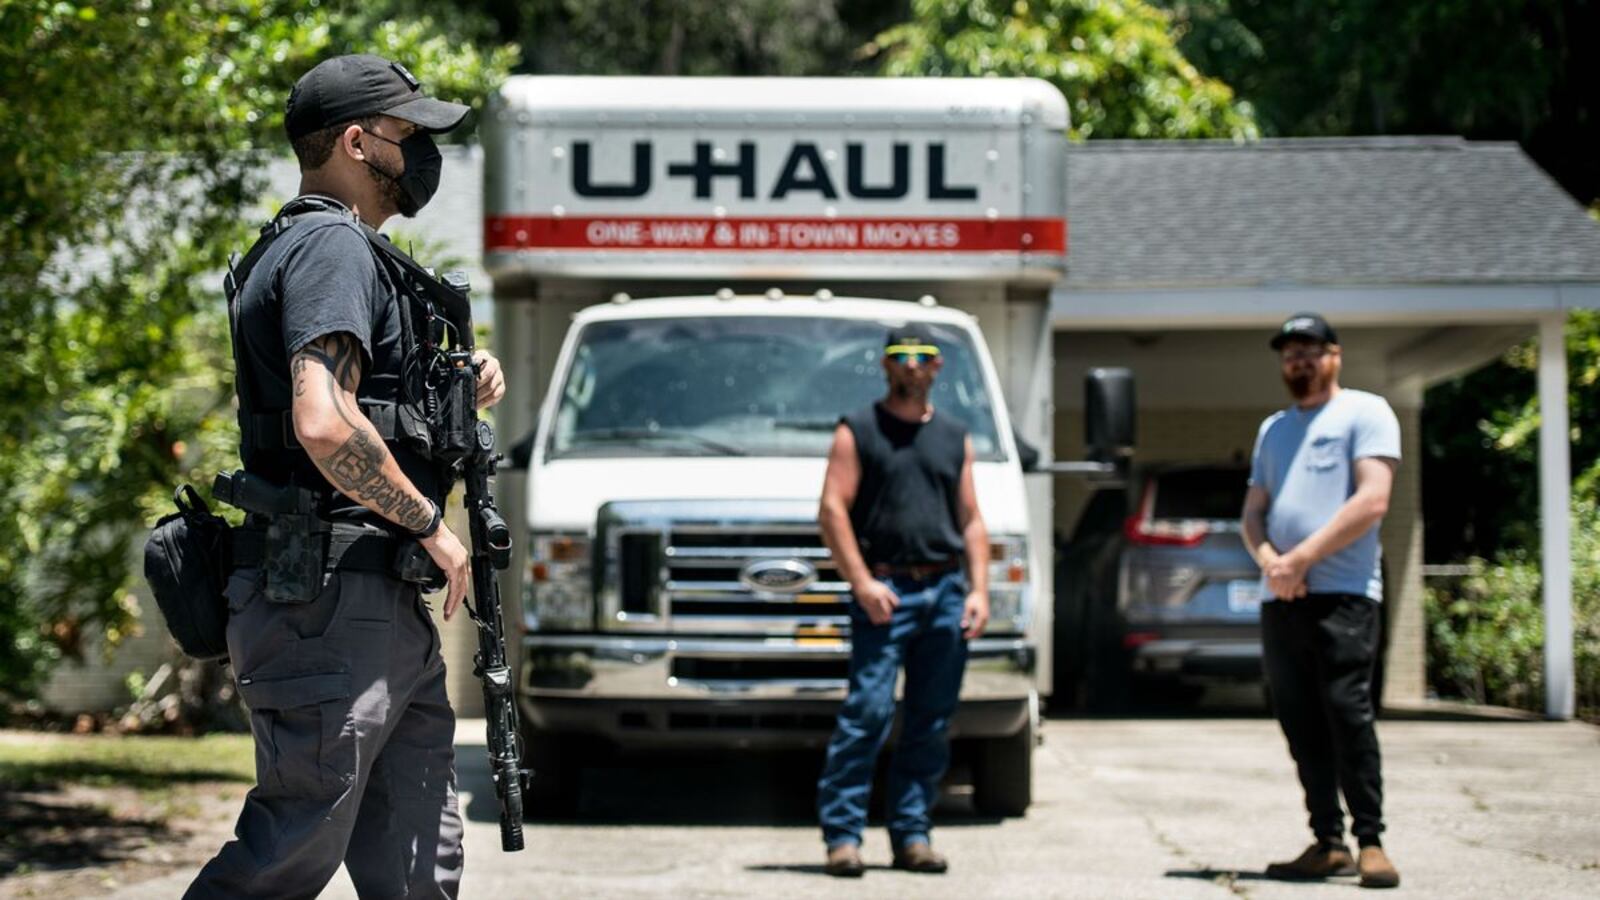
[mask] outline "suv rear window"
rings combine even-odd
[[[1155,476],[1155,499],[1152,519],[1196,519],[1211,520],[1236,519],[1240,515],[1247,486],[1248,471],[1242,469],[1194,469],[1166,472]]]

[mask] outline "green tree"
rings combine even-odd
[[[348,16],[314,0],[188,0],[163,4],[122,0],[98,4],[13,0],[0,8],[0,117],[0,316],[10,353],[0,372],[0,639],[12,652],[0,654],[0,692],[26,697],[53,660],[84,653],[86,633],[100,632],[113,644],[139,621],[128,592],[130,553],[177,479],[200,480],[233,459],[235,442],[226,333],[217,276],[228,252],[246,247],[264,157],[249,150],[285,151],[280,112],[295,78],[322,57],[366,50],[404,60],[438,95],[477,103],[516,61],[515,47],[477,48],[452,37],[477,21],[390,17],[391,4],[373,3]]]
[[[1538,447],[1540,417],[1536,375],[1539,347],[1532,339],[1509,350],[1495,363],[1429,390],[1423,410],[1424,506],[1430,511],[1425,534],[1425,559],[1442,563],[1474,556],[1491,558],[1507,553],[1536,551],[1539,546]],[[1568,400],[1574,493],[1578,502],[1600,502],[1600,342],[1600,312],[1577,311],[1570,314],[1565,332],[1568,367]],[[1471,491],[1458,490],[1463,483],[1475,486]]]
[[[1600,29],[1600,5],[1590,0],[1340,0],[1150,0],[1172,13],[1183,51],[1204,70],[1224,80],[1256,107],[1264,132],[1275,135],[1458,134],[1477,139],[1516,140],[1584,204],[1600,203],[1600,111],[1594,86],[1600,83],[1600,58],[1589,48]]]
[[[913,0],[911,21],[884,31],[867,51],[880,57],[883,75],[1034,76],[1053,82],[1070,103],[1072,133],[1079,138],[1253,138],[1258,135],[1252,110],[1225,83],[1201,74],[1175,46],[1168,15],[1140,0]]]
[[[633,75],[817,76],[851,74],[864,66],[852,53],[868,38],[898,18],[901,0],[643,0],[468,0],[493,22],[493,35],[520,43],[526,50],[522,73]]]
[[[1429,684],[1445,695],[1478,702],[1542,710],[1544,630],[1541,571],[1536,555],[1521,549],[1499,554],[1491,563],[1475,556],[1468,561],[1465,575],[1431,583],[1424,596],[1428,622],[1427,665]],[[1592,720],[1600,718],[1600,503],[1580,495],[1572,505],[1574,574],[1572,588],[1573,664],[1577,715]]]

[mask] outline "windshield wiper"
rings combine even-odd
[[[573,445],[580,445],[589,441],[604,442],[618,441],[622,442],[652,440],[681,440],[690,442],[702,448],[733,456],[747,456],[749,452],[736,446],[718,441],[689,430],[633,428],[609,428],[579,432],[573,436]]]

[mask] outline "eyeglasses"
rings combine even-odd
[[[1292,350],[1285,350],[1280,353],[1280,360],[1285,363],[1320,359],[1331,351],[1326,347],[1311,347]]]
[[[940,356],[940,349],[933,345],[923,344],[917,345],[897,344],[886,347],[884,352],[886,357],[898,364],[905,365],[915,361],[919,365],[929,363]]]

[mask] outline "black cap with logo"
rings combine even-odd
[[[1337,333],[1322,316],[1312,312],[1302,312],[1294,315],[1285,321],[1271,339],[1270,346],[1277,351],[1290,339],[1299,338],[1330,344],[1338,344]]]
[[[912,326],[891,328],[887,332],[885,340],[885,353],[891,352],[890,348],[901,347],[913,347],[930,348],[926,350],[916,351],[934,354],[939,352],[937,343],[926,330]]]
[[[419,81],[400,64],[369,54],[357,54],[331,58],[320,63],[300,78],[288,99],[284,121],[286,133],[292,141],[313,132],[367,116],[382,114],[411,122],[430,132],[447,132],[459,126],[470,110],[467,106],[424,96]]]

